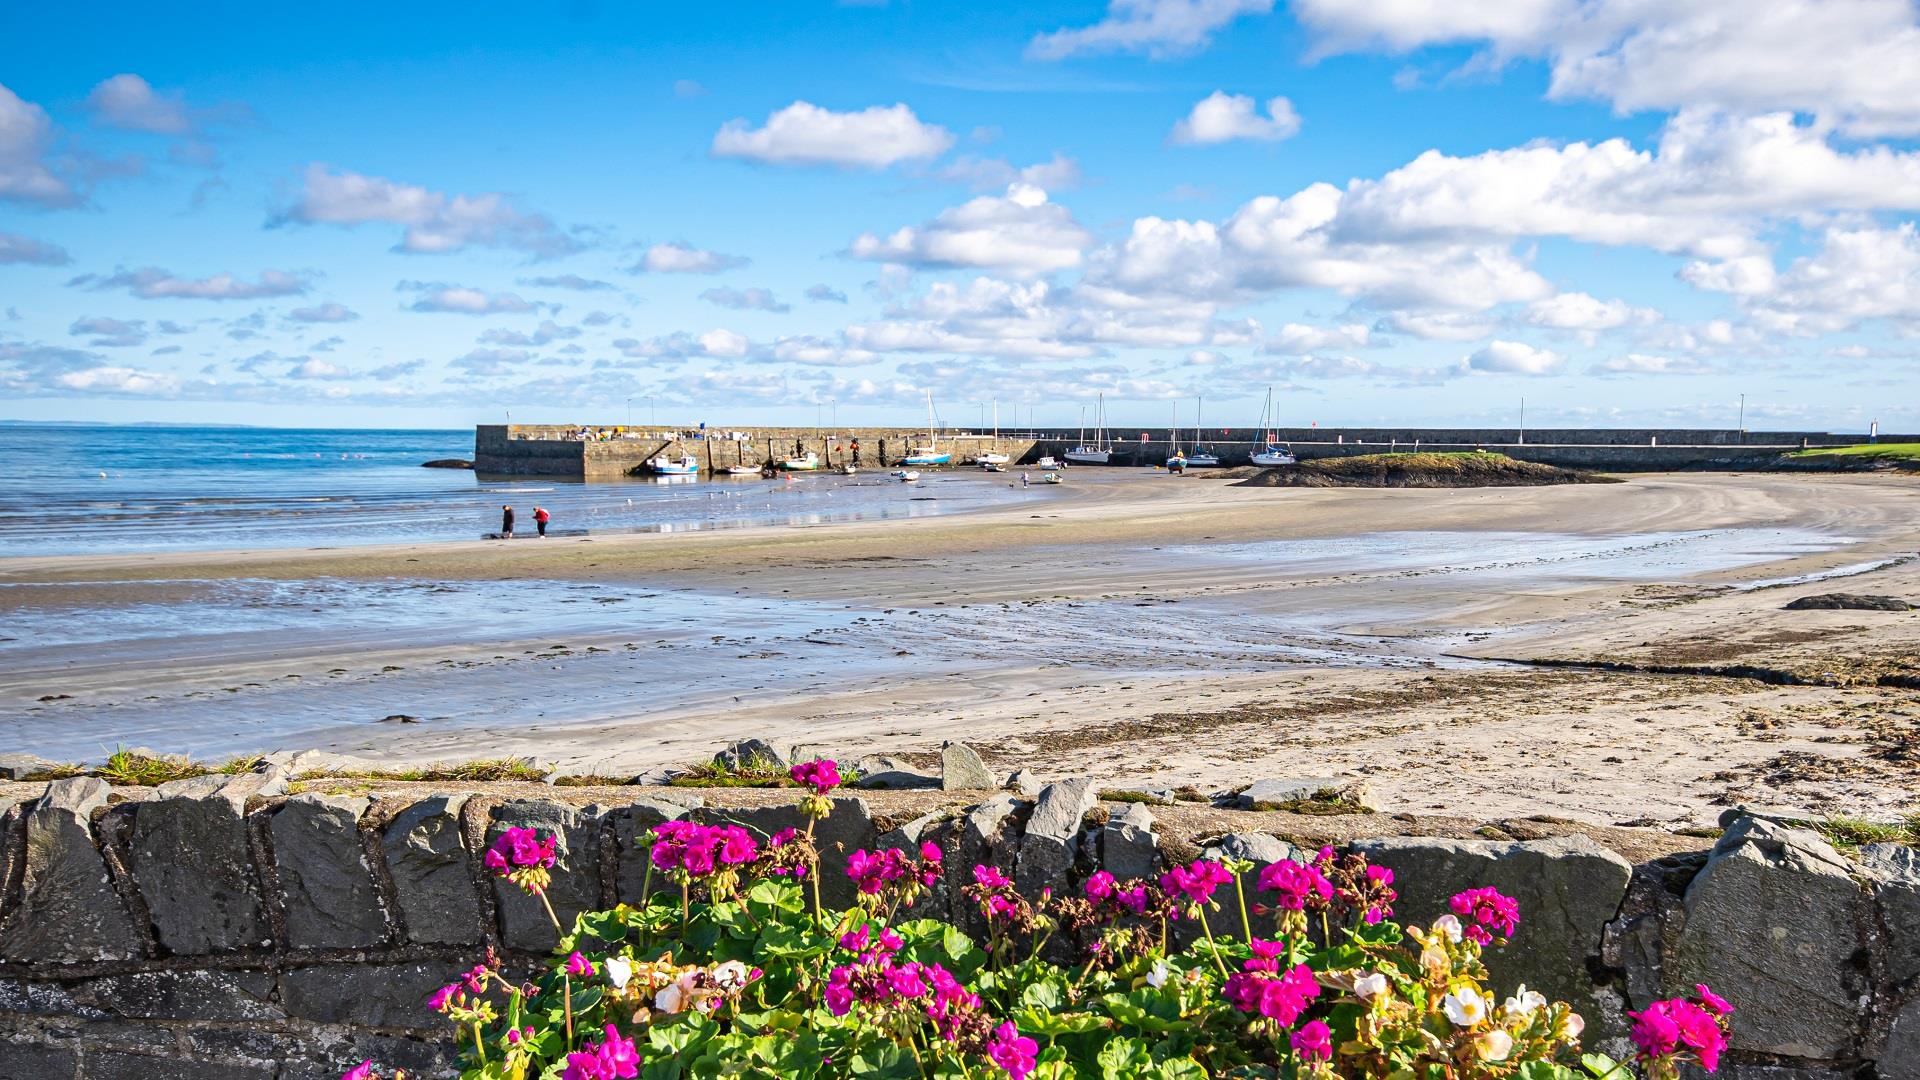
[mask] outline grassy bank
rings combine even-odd
[[[1814,448],[1792,452],[1788,457],[1797,460],[1808,460],[1835,459],[1846,461],[1889,463],[1912,467],[1920,467],[1920,443],[1887,443],[1883,444],[1860,444],[1848,446]]]
[[[1554,485],[1584,483],[1613,483],[1613,479],[1579,471],[1517,460],[1502,454],[1486,452],[1410,452],[1318,458],[1295,465],[1254,471],[1237,486],[1261,487],[1282,486],[1317,487],[1418,487],[1422,488]]]

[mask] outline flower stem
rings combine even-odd
[[[563,972],[563,1001],[565,1013],[566,1046],[571,1050],[573,1043],[573,1017],[571,1003],[570,978]]]
[[[544,890],[539,890],[534,893],[540,900],[557,934],[562,932],[561,924]]]
[[[1251,943],[1253,938],[1244,889],[1243,880],[1244,872],[1235,872],[1234,881],[1240,916],[1242,923],[1244,938],[1246,942]]]
[[[482,1034],[482,1028],[479,1022],[475,1021],[472,1026],[477,1056],[482,1067],[486,1064],[486,1056]]]
[[[1221,957],[1206,915],[1205,905],[1196,905],[1202,927],[1208,943],[1210,954],[1224,979],[1231,976]]]

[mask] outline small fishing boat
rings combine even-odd
[[[1296,464],[1296,458],[1287,448],[1278,444],[1272,425],[1273,417],[1272,392],[1270,386],[1267,391],[1266,405],[1263,414],[1261,426],[1265,433],[1265,444],[1262,449],[1253,453],[1250,459],[1253,465],[1268,467],[1285,466]]]
[[[851,476],[856,475],[858,471],[858,467],[850,464],[844,464],[838,467],[838,474],[844,476]]]
[[[1104,427],[1104,397],[1103,393],[1098,396],[1096,417],[1095,440],[1090,444],[1085,441],[1084,406],[1083,411],[1080,444],[1064,453],[1067,462],[1089,464],[1108,464],[1113,453],[1105,438]]]
[[[1003,473],[1007,471],[1004,465],[999,463],[983,463],[980,467],[984,472]]]
[[[678,458],[667,458],[657,457],[648,463],[648,470],[655,475],[670,476],[697,475],[701,470],[699,459],[687,453]]]
[[[785,471],[817,471],[820,467],[820,458],[816,451],[808,451],[803,455],[785,458],[780,463],[780,468]]]
[[[1058,468],[1060,464],[1057,460],[1050,455],[1043,456],[1035,463],[1037,467],[1043,470],[1049,470]]]
[[[1201,441],[1204,431],[1201,418],[1201,410],[1204,398],[1197,398],[1196,407],[1196,427],[1194,452],[1187,455],[1185,463],[1188,468],[1197,467],[1218,467],[1221,459],[1215,454]]]
[[[755,465],[737,464],[725,468],[722,472],[729,476],[760,476],[764,467]]]
[[[894,471],[891,475],[896,478],[904,482],[917,482],[920,478],[920,473],[916,470],[903,469]]]
[[[984,468],[988,468],[1009,463],[1011,459],[1008,454],[989,452],[976,455],[975,463]]]
[[[1063,482],[1062,476],[1057,472],[1046,472],[1042,478],[1042,482],[1046,484],[1059,484]]]
[[[1179,444],[1179,429],[1177,415],[1177,400],[1173,406],[1173,423],[1170,434],[1170,452],[1165,461],[1165,465],[1169,472],[1183,472],[1187,465],[1187,458],[1180,453]]]
[[[938,451],[935,433],[935,417],[930,389],[926,394],[928,424],[928,441],[926,446],[909,446],[907,454],[902,460],[903,465],[918,466],[944,465],[952,462],[952,454]]]

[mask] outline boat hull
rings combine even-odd
[[[951,463],[952,454],[918,454],[909,456],[903,459],[902,463],[907,465],[920,466],[945,465]]]
[[[1254,465],[1269,467],[1292,465],[1297,463],[1296,458],[1291,453],[1284,451],[1267,451],[1253,454],[1251,460]]]
[[[1077,449],[1068,451],[1064,455],[1066,460],[1073,463],[1096,464],[1107,464],[1111,460],[1112,452],[1103,450]]]
[[[1216,455],[1208,454],[1195,454],[1185,459],[1185,465],[1190,468],[1195,467],[1216,467],[1220,465],[1220,460]]]

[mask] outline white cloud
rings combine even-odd
[[[698,248],[682,242],[656,243],[646,251],[637,265],[632,268],[633,272],[678,273],[716,273],[749,265],[752,261],[745,257],[719,253]]]
[[[1390,313],[1385,322],[1390,329],[1426,340],[1437,341],[1474,341],[1487,337],[1497,329],[1498,321],[1477,312],[1402,311]]]
[[[69,334],[77,336],[88,336],[92,339],[87,343],[92,347],[130,347],[144,344],[148,337],[143,320],[124,320],[108,317],[81,317],[69,325]]]
[[[340,303],[331,301],[318,305],[294,309],[288,312],[288,318],[298,322],[311,323],[339,323],[352,321],[359,318],[358,314]]]
[[[1850,329],[1870,320],[1887,319],[1908,334],[1920,334],[1920,233],[1911,221],[1892,228],[1865,227],[1828,229],[1818,252],[1795,260],[1764,295],[1748,300],[1749,314],[1766,330],[1796,334],[1830,333]]]
[[[975,190],[1000,190],[1014,183],[1023,183],[1050,191],[1066,190],[1078,187],[1082,181],[1082,175],[1076,160],[1056,152],[1049,160],[1017,168],[1005,159],[962,155],[940,169],[937,174],[941,179],[962,183]]]
[[[1715,373],[1719,370],[1712,365],[1697,359],[1683,357],[1679,358],[1642,354],[1628,354],[1598,363],[1588,369],[1590,374],[1606,376],[1617,375],[1698,375]]]
[[[943,153],[954,144],[953,134],[941,126],[925,124],[904,104],[871,107],[855,112],[835,112],[804,101],[798,101],[770,115],[764,126],[752,129],[744,119],[728,121],[713,139],[712,154],[783,165],[827,165],[880,169],[904,161],[930,159]]]
[[[582,333],[578,328],[562,326],[550,320],[543,320],[532,334],[519,330],[504,328],[493,328],[483,332],[478,339],[481,344],[527,347],[541,347],[556,341],[574,339]]]
[[[322,359],[308,358],[291,367],[286,374],[288,378],[303,380],[342,380],[351,378],[353,373],[347,369]]]
[[[614,291],[617,287],[611,283],[601,280],[586,278],[576,274],[569,273],[560,275],[522,279],[519,284],[534,287],[566,289],[576,291]]]
[[[174,375],[122,366],[105,365],[61,373],[52,380],[61,389],[78,392],[146,396],[170,394],[179,391],[179,381]]]
[[[810,300],[818,302],[831,302],[844,304],[848,302],[847,294],[826,284],[815,284],[806,289],[804,295]]]
[[[1646,308],[1636,308],[1619,300],[1602,301],[1584,292],[1566,292],[1538,300],[1527,307],[1524,317],[1529,324],[1554,329],[1581,331],[1597,331],[1617,328],[1633,323],[1651,322],[1658,318],[1658,313]]]
[[[268,220],[269,228],[286,223],[327,224],[350,227],[373,222],[406,226],[400,241],[393,250],[413,254],[443,254],[459,251],[470,245],[507,248],[525,251],[537,258],[556,257],[581,250],[584,245],[544,215],[519,212],[501,194],[449,195],[418,186],[351,172],[335,172],[319,162],[308,167],[298,199]]]
[[[1215,33],[1241,16],[1265,14],[1273,9],[1273,0],[1109,0],[1106,17],[1092,25],[1040,34],[1028,45],[1027,55],[1041,59],[1060,59],[1079,54],[1114,52],[1144,53],[1157,58],[1190,53],[1208,45]]]
[[[1339,0],[1294,0],[1294,13],[1334,50],[1378,46],[1401,51],[1443,43],[1486,43],[1494,63],[1515,56],[1545,56],[1551,67],[1550,97],[1604,99],[1621,113],[1706,106],[1745,112],[1784,110],[1818,114],[1854,136],[1920,133],[1920,27],[1910,0],[1690,0],[1686,3],[1658,3],[1647,0],[1513,0],[1501,3],[1437,3],[1426,0],[1391,0],[1362,4]]]
[[[1565,366],[1565,358],[1555,352],[1538,348],[1524,343],[1496,339],[1464,359],[1463,363],[1468,370],[1481,373],[1538,376],[1555,374]]]
[[[1318,327],[1297,323],[1286,323],[1263,344],[1264,351],[1277,354],[1296,355],[1326,349],[1367,347],[1371,342],[1371,329],[1363,324],[1348,324],[1335,327]]]
[[[816,367],[834,367],[857,366],[873,363],[879,359],[878,354],[862,349],[850,347],[844,343],[808,335],[780,337],[769,344],[754,348],[756,358],[766,362],[779,363],[791,363]]]
[[[68,283],[98,291],[125,287],[133,296],[145,299],[178,299],[243,300],[302,295],[309,289],[308,277],[303,273],[263,270],[256,281],[248,281],[228,273],[222,273],[199,279],[182,278],[162,269],[146,267],[131,271],[120,270],[109,276],[84,275]]]
[[[1175,125],[1170,136],[1172,143],[1188,145],[1215,144],[1237,140],[1280,141],[1298,133],[1300,120],[1290,101],[1284,97],[1270,98],[1266,104],[1267,116],[1261,116],[1254,98],[1244,95],[1231,95],[1217,90],[1206,98],[1195,104],[1189,114]]]
[[[697,334],[678,332],[642,340],[630,339],[615,340],[612,345],[626,356],[637,359],[650,359],[674,361],[697,358],[737,359],[748,355],[751,348],[750,340],[736,331],[720,328]]]
[[[4,85],[0,85],[0,200],[9,200],[51,208],[75,205],[81,201],[79,193],[64,178],[54,173],[46,160],[53,131],[52,125],[43,109],[20,98]]]
[[[1062,205],[1050,202],[1045,190],[1017,182],[1002,196],[981,196],[944,211],[923,225],[903,227],[883,238],[867,233],[855,239],[848,250],[853,257],[916,267],[949,268],[995,268],[1023,274],[1041,274],[1076,267],[1093,238]]]
[[[399,290],[417,292],[421,294],[408,308],[413,311],[482,315],[502,313],[519,313],[535,311],[537,307],[512,293],[490,293],[484,290],[457,285],[419,282],[401,282]]]
[[[489,377],[510,374],[533,359],[535,355],[526,349],[500,348],[476,348],[450,361],[449,366],[475,377]]]
[[[757,310],[778,313],[784,313],[791,310],[789,305],[779,302],[770,289],[758,287],[743,289],[724,287],[705,290],[700,295],[701,299],[720,307],[738,310]]]
[[[94,87],[87,100],[89,107],[103,123],[117,128],[169,135],[186,135],[195,127],[188,114],[183,97],[178,91],[166,94],[157,93],[146,80],[135,74],[124,73],[110,77]]]
[[[0,264],[60,266],[72,262],[69,254],[59,246],[18,234],[0,232]]]

